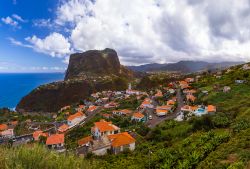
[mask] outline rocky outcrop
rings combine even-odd
[[[20,101],[16,108],[18,111],[29,112],[53,112],[58,111],[61,107],[75,103],[88,97],[91,93],[104,90],[124,90],[127,86],[128,80],[134,77],[134,72],[121,65],[120,64],[117,54],[114,50],[110,49],[106,49],[101,51],[96,50],[92,50],[81,53],[71,54],[70,59],[67,71],[66,70],[65,80],[60,82],[56,82],[38,87]]]
[[[84,79],[95,76],[112,75],[116,75],[120,76],[121,75],[126,76],[131,74],[132,73],[130,70],[130,74],[127,74],[129,71],[124,67],[120,65],[120,62],[117,54],[115,50],[106,48],[108,49],[102,50],[92,50],[81,53],[72,54],[70,57],[69,65],[66,73],[65,80],[73,79],[78,78]]]

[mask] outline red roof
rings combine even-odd
[[[85,137],[79,140],[78,139],[78,144],[79,146],[84,145],[93,140],[94,139],[90,136],[86,137]]]
[[[0,124],[0,131],[7,130],[8,128],[9,127],[5,124]]]
[[[70,121],[75,120],[73,119],[78,118],[84,116],[84,114],[82,112],[78,112],[74,114],[69,116],[67,120]]]
[[[43,131],[39,130],[37,132],[36,130],[33,134],[34,141],[35,139],[36,141],[40,139],[38,138],[41,136],[47,137],[49,135],[47,133],[43,133]]]
[[[124,133],[121,133],[110,135],[108,137],[111,141],[111,145],[114,147],[118,147],[131,144],[131,143],[135,143],[135,139],[130,135],[126,132],[122,132]]]
[[[137,112],[133,114],[133,117],[138,118],[144,118],[144,115],[142,113],[138,112]]]
[[[59,133],[60,132],[64,132],[68,130],[69,128],[70,127],[66,124],[64,124],[58,128]]]
[[[108,122],[104,120],[99,120],[101,121],[97,122],[94,123],[96,128],[97,128],[101,131],[100,132],[108,131],[112,131],[120,129],[116,126],[111,123],[113,122]]]
[[[47,138],[46,145],[61,144],[65,143],[64,142],[64,134],[54,134],[52,135]]]

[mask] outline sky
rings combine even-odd
[[[70,54],[77,52],[83,52],[87,50],[96,49],[101,50],[107,48],[112,48],[116,50],[119,56],[121,63],[125,65],[139,65],[149,63],[164,63],[177,62],[181,60],[195,60],[212,62],[231,61],[250,61],[250,0],[182,0],[180,1],[172,0],[81,0],[0,0],[0,72],[63,72],[67,67]]]

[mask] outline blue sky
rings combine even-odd
[[[33,35],[41,36],[43,37],[49,34],[50,30],[45,27],[36,27],[33,22],[37,19],[44,18],[53,18],[54,13],[49,12],[55,10],[57,2],[53,0],[23,0],[15,1],[9,0],[0,1],[0,17],[5,18],[9,16],[14,19],[18,22],[18,26],[14,26],[0,22],[0,52],[1,50],[0,59],[0,72],[43,72],[64,71],[68,64],[63,63],[61,59],[57,58],[53,58],[46,54],[36,52],[32,49],[12,44],[9,38],[13,38],[22,41],[27,37]],[[17,15],[21,17],[24,21],[20,21],[14,18],[13,15]]]
[[[46,72],[65,71],[71,53],[79,52],[83,52],[87,50],[96,49],[112,48],[116,50],[122,64],[127,65],[137,65],[149,63],[165,63],[176,62],[182,60],[195,60],[212,62],[231,61],[250,61],[250,0],[184,0],[180,1],[172,0],[135,0],[131,1],[119,0],[0,0],[0,72]]]

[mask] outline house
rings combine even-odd
[[[142,113],[138,112],[137,112],[133,114],[131,118],[132,122],[134,119],[134,121],[141,122],[145,121],[145,117]]]
[[[115,134],[120,132],[120,128],[112,124],[112,122],[108,122],[104,120],[100,120],[99,122],[95,122],[94,125],[95,126],[91,128],[91,132],[95,139],[96,137],[97,139],[103,136],[106,136],[111,134]]]
[[[168,88],[168,92],[171,94],[174,94],[175,92],[175,90],[171,88],[169,90]]]
[[[250,68],[250,66],[248,64],[244,64],[242,67],[243,70],[249,70]]]
[[[189,95],[186,95],[186,100],[189,101],[194,102],[196,99],[196,97],[191,94],[187,94]]]
[[[166,110],[171,111],[172,111],[173,107],[173,105],[169,104],[171,105],[165,105],[159,106],[158,105],[156,109]]]
[[[207,112],[210,113],[215,113],[216,111],[216,106],[210,105],[208,105],[207,108]]]
[[[195,110],[199,107],[195,106],[183,105],[185,106],[181,107],[181,111],[184,112],[192,113],[196,111]]]
[[[56,150],[59,152],[61,152],[65,151],[64,144],[64,134],[54,134],[50,136],[49,136],[46,141],[46,146],[47,144],[48,148]]]
[[[131,95],[140,95],[140,91],[136,90],[128,89],[126,90],[126,94]]]
[[[188,90],[190,89],[184,89],[183,92],[185,94],[193,94],[197,92],[195,89]]]
[[[83,138],[79,140],[78,141],[78,145],[81,146],[90,146],[92,141],[93,141],[93,140],[92,136],[88,136]]]
[[[187,78],[184,80],[188,83],[192,83],[196,80],[193,78]]]
[[[99,107],[92,105],[91,104],[87,110],[87,112],[93,112]]]
[[[228,86],[224,86],[223,91],[225,93],[229,92],[231,89],[232,88]]]
[[[66,132],[69,128],[69,125],[65,124],[64,124],[62,125],[58,128],[58,130],[61,134],[62,133]]]
[[[0,131],[3,131],[8,129],[8,125],[4,124],[0,124]]]
[[[41,136],[48,137],[48,133],[44,133],[43,131],[39,130],[34,132],[33,133],[33,138],[35,141],[39,141],[39,137]]]
[[[190,87],[188,83],[189,82],[184,81],[180,81],[179,84],[181,88],[181,89],[185,89]]]
[[[85,109],[85,105],[79,105],[75,110],[79,112],[83,112]]]
[[[241,84],[245,83],[245,80],[235,80],[236,85],[237,84]]]
[[[14,129],[5,129],[7,130],[0,131],[0,136],[6,138],[10,138],[14,137]]]
[[[111,118],[111,114],[103,113],[102,116],[107,119]]]
[[[158,90],[157,89],[157,94],[156,92],[155,97],[163,97],[162,91]]]
[[[72,126],[77,124],[84,120],[86,118],[85,114],[82,113],[82,112],[78,112],[74,114],[69,116],[67,119],[67,122],[69,126]]]
[[[175,105],[176,102],[173,100],[169,100],[165,103],[168,105]]]
[[[154,108],[154,105],[152,105],[152,100],[148,98],[145,98],[141,105],[140,104],[140,108]]]
[[[124,133],[121,133],[110,135],[108,137],[111,142],[111,152],[114,152],[112,153],[117,154],[124,151],[124,150],[128,150],[133,151],[135,148],[135,140],[131,135],[126,132],[122,132]]]
[[[111,102],[106,104],[105,103],[104,108],[115,108],[119,106],[119,103],[113,102]]]
[[[157,107],[156,111],[156,115],[160,117],[161,116],[166,116],[168,114],[169,110],[163,109],[158,109]]]
[[[124,110],[114,110],[112,111],[113,115],[116,115],[121,116],[122,115],[127,116],[131,114],[132,112],[133,111],[126,109],[122,109]]]

